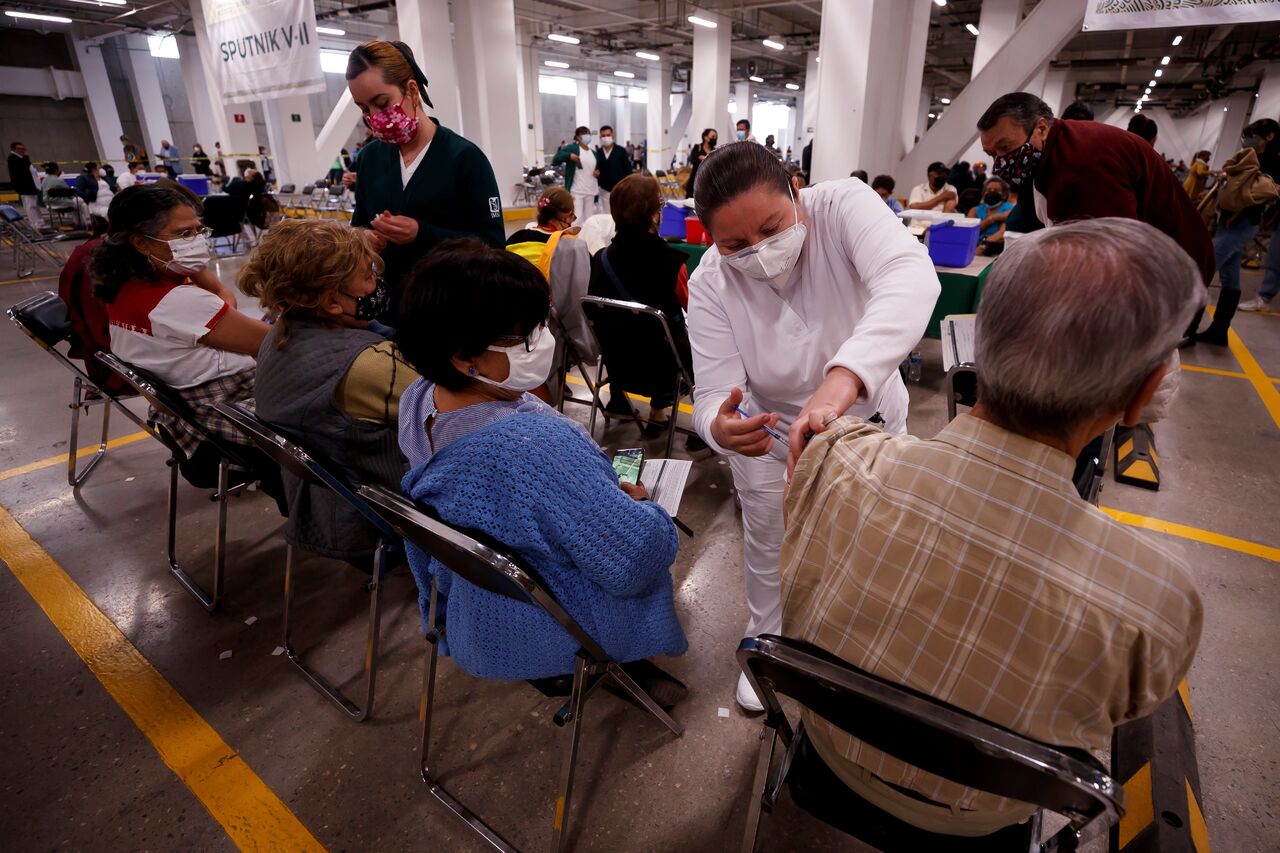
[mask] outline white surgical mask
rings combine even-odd
[[[603,146],[608,147],[613,145],[614,139],[612,136],[602,136],[600,140]]]
[[[207,267],[210,259],[210,251],[208,239],[202,234],[196,234],[192,236],[163,241],[169,246],[172,258],[162,264],[164,268],[177,274],[190,275],[198,273]]]
[[[529,336],[527,345],[523,342],[508,346],[489,346],[487,350],[506,354],[509,363],[508,376],[503,381],[496,381],[478,374],[472,374],[473,378],[496,387],[519,392],[528,392],[545,382],[553,366],[555,351],[555,339],[544,324]]]
[[[807,234],[807,226],[799,220],[794,189],[791,193],[796,222],[792,226],[741,251],[724,257],[724,261],[749,277],[779,286],[785,284],[797,261]]]
[[[592,134],[583,134],[581,137],[581,144],[585,146],[590,144],[593,138]]]

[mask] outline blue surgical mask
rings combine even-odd
[[[582,145],[590,145],[593,139],[593,134],[583,134],[581,137],[581,141]]]
[[[740,141],[745,141],[748,135],[745,130],[736,130],[736,138]]]

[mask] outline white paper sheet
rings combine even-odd
[[[650,499],[662,506],[672,517],[677,516],[680,504],[693,464],[691,460],[659,459],[651,459],[644,462],[641,473],[641,482],[649,492]]]
[[[942,355],[944,370],[950,370],[954,365],[974,362],[976,315],[972,314],[950,315],[943,318],[941,325]]]

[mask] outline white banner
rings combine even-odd
[[[225,101],[236,103],[323,91],[325,87],[315,29],[316,24],[313,0],[202,0],[209,41]]]
[[[1280,20],[1280,0],[1087,0],[1083,31],[1093,31],[1255,23],[1267,20]]]

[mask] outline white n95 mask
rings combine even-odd
[[[481,375],[473,374],[473,378],[496,387],[524,393],[538,387],[545,382],[551,370],[554,360],[556,340],[544,324],[530,334],[527,341],[507,346],[489,346],[487,350],[506,354],[509,365],[508,377],[500,382]]]
[[[724,257],[724,261],[749,277],[779,286],[785,283],[797,261],[807,235],[807,226],[799,220],[794,190],[790,190],[796,221],[792,226],[741,251]]]

